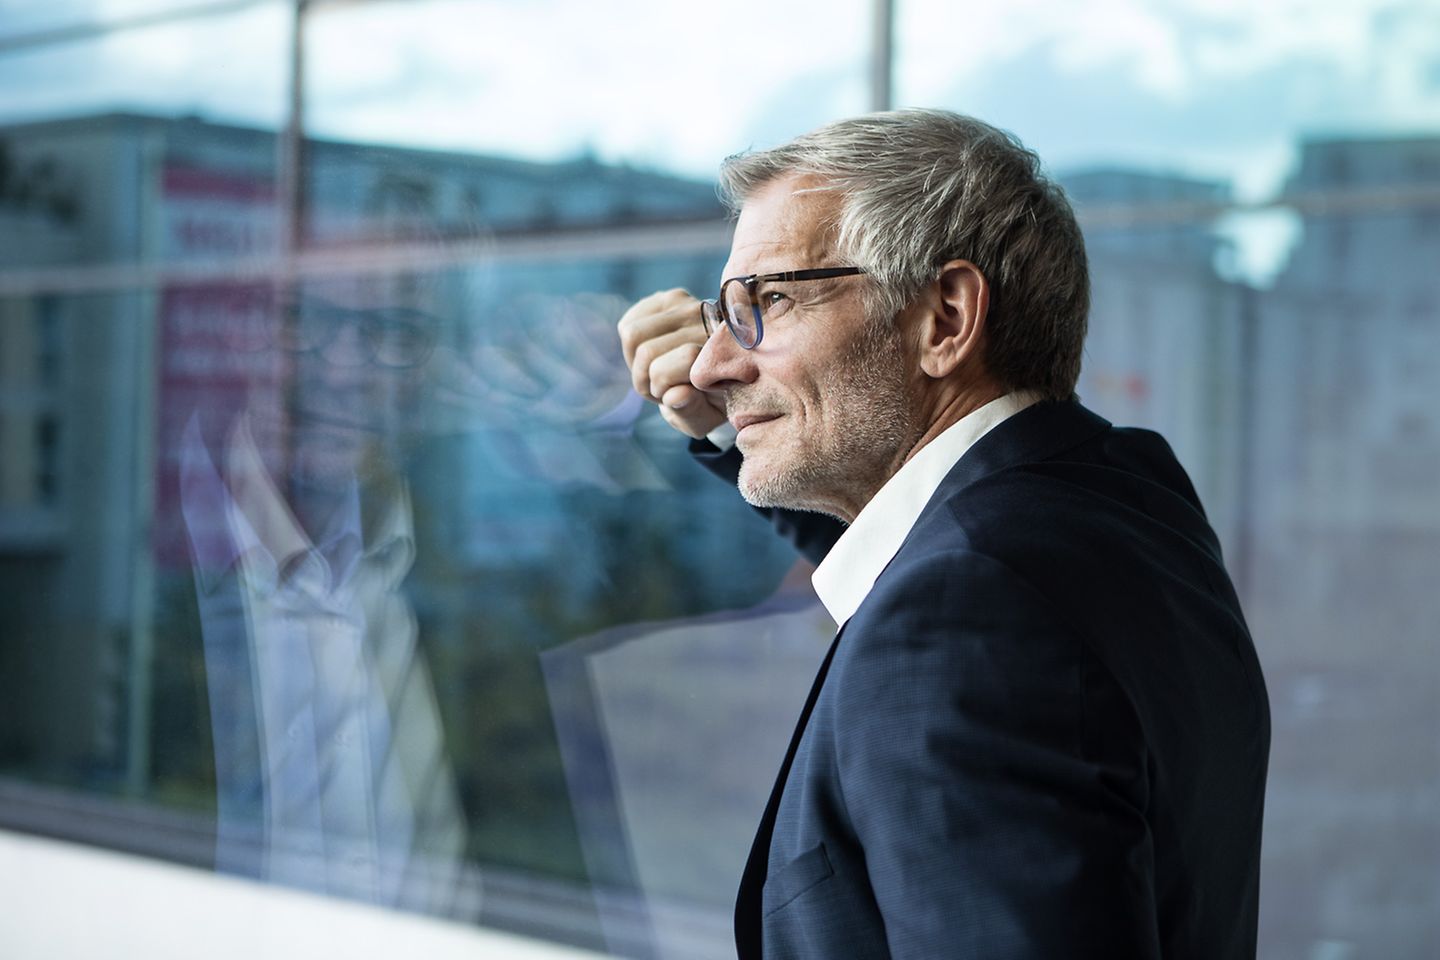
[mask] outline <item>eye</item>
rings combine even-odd
[[[794,301],[784,293],[777,289],[771,288],[760,292],[758,300],[763,316],[768,320],[782,315],[789,310]]]

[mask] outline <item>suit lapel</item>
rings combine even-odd
[[[800,715],[759,825],[740,883],[735,908],[735,933],[739,960],[758,960],[762,955],[762,892],[768,869],[769,852],[779,805],[799,744],[814,708],[844,630],[843,625],[836,635],[818,671]]]

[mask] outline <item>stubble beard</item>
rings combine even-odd
[[[917,416],[908,393],[899,332],[889,320],[871,321],[862,335],[826,373],[818,385],[830,413],[828,435],[816,437],[793,436],[786,445],[745,458],[737,483],[744,499],[753,506],[822,512],[834,515],[838,504],[867,502],[897,469],[906,447],[914,441]]]

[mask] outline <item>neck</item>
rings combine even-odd
[[[924,447],[966,416],[1006,394],[999,386],[987,381],[953,389],[925,407],[926,415],[916,418],[916,430],[911,441],[900,444],[891,463],[867,482],[860,485],[852,497],[818,498],[799,507],[829,514],[849,524],[889,480]]]
[[[921,449],[963,418],[991,402],[1005,395],[1005,390],[988,380],[949,390],[934,404],[933,412],[924,419],[929,425],[921,433],[905,454],[895,469],[910,461]]]

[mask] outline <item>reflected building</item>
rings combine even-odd
[[[159,789],[203,806],[194,776],[207,770],[203,739],[179,732],[200,706],[180,644],[199,617],[189,583],[191,555],[179,496],[183,437],[196,412],[217,437],[241,410],[259,418],[258,457],[272,469],[305,454],[295,417],[297,383],[273,339],[280,302],[271,284],[228,275],[207,265],[274,256],[277,233],[274,133],[201,121],[115,113],[0,128],[0,259],[10,271],[38,270],[45,293],[0,295],[0,439],[0,572],[13,601],[0,614],[0,676],[4,685],[0,764],[52,781],[139,794]],[[474,604],[472,574],[517,565],[537,568],[561,553],[592,570],[600,564],[566,548],[589,541],[566,530],[564,491],[601,491],[613,526],[624,512],[621,493],[670,487],[634,435],[641,411],[613,375],[589,398],[596,378],[539,376],[583,352],[615,366],[608,339],[623,303],[660,283],[712,284],[719,251],[648,253],[635,244],[586,244],[587,231],[722,219],[712,184],[580,159],[558,163],[315,141],[306,144],[307,248],[340,251],[372,244],[470,242],[478,251],[467,261],[393,268],[376,297],[431,316],[446,371],[427,370],[429,389],[409,406],[365,404],[395,412],[373,428],[429,467],[410,478],[426,546],[454,546],[442,559],[461,571],[449,595],[424,576],[411,591],[422,623],[446,621],[445,602]],[[577,595],[552,599],[580,611],[605,584],[592,576],[574,578]],[[534,261],[487,262],[518,236],[528,241]],[[517,359],[507,384],[478,362],[498,352]],[[560,232],[572,238],[563,256],[547,252],[545,238]],[[571,356],[536,349],[568,338]],[[177,757],[175,734],[194,751]],[[420,561],[434,573],[434,551]]]
[[[143,522],[133,511],[138,463],[133,427],[140,381],[140,343],[133,294],[113,298],[48,294],[0,297],[0,574],[7,600],[0,608],[0,675],[6,688],[0,704],[0,754],[6,766],[23,766],[45,780],[115,779],[114,759],[126,753],[126,656],[130,648],[133,579],[131,544],[143,535]],[[124,159],[102,150],[108,136],[92,124],[89,133],[38,145],[19,132],[0,135],[0,261],[12,268],[55,268],[110,259],[111,241],[139,211],[123,197],[107,204],[108,179],[121,171]]]
[[[0,784],[36,782],[143,799],[161,827],[141,835],[105,816],[86,819],[80,838],[316,890],[464,916],[531,933],[559,924],[583,942],[595,916],[537,653],[617,625],[753,604],[768,594],[792,562],[788,549],[725,486],[694,470],[683,443],[628,386],[614,325],[628,302],[661,286],[712,287],[729,237],[713,184],[580,159],[555,163],[316,141],[306,143],[306,252],[343,263],[286,291],[271,279],[278,232],[274,134],[201,121],[114,114],[0,128],[8,172],[22,171],[38,209],[0,201],[8,292],[0,294],[0,427],[4,432],[0,578],[17,601],[0,608]],[[263,551],[228,560],[256,523],[328,512],[313,489],[327,462],[355,472],[359,522],[339,526],[368,538],[370,507],[405,502],[415,550],[374,605],[274,611],[304,591],[270,585],[318,568],[342,586],[323,528],[287,539],[306,548],[288,557],[263,535]],[[403,661],[332,660],[324,671],[265,647],[283,632],[311,644],[372,642],[378,631],[320,628],[320,613],[343,620],[405,622]],[[413,377],[316,362],[384,352],[397,315],[422,316],[431,345]],[[362,740],[380,753],[403,742],[409,764],[357,763],[341,744]],[[461,804],[406,802],[404,789],[452,779]],[[537,919],[525,900],[539,885],[574,917]],[[315,741],[314,764],[283,759],[289,737]],[[432,893],[460,854],[466,867],[452,897]],[[276,491],[251,510],[239,487],[267,488]],[[375,260],[374,250],[410,250],[399,264]]]
[[[59,511],[60,408],[64,402],[62,322],[58,297],[0,298],[0,449],[6,452],[0,464],[0,551],[45,550],[61,538],[63,523]],[[16,262],[36,253],[47,262],[66,262],[75,256],[80,241],[70,215],[33,202],[28,195],[17,197],[0,181],[0,263]],[[6,166],[0,154],[0,171]]]

